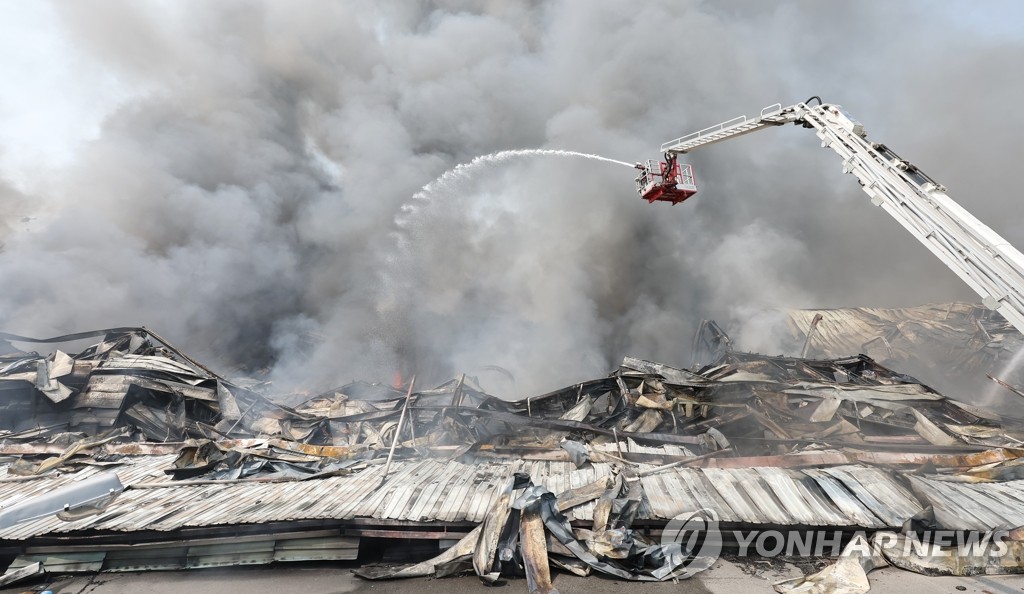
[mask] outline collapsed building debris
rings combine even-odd
[[[824,310],[784,310],[786,340],[793,345],[803,342],[807,357],[836,358],[855,353],[864,353],[880,363],[921,377],[927,377],[941,389],[952,394],[989,391],[988,375],[1017,384],[1024,382],[1021,366],[1015,364],[1015,358],[1024,348],[1024,336],[999,313],[977,304],[954,302],[902,308],[851,308]],[[1007,407],[999,407],[1001,398],[994,398],[991,405],[1010,410],[1018,405],[1011,396]]]
[[[39,340],[0,333],[0,340],[54,344],[100,336],[104,340],[72,357],[59,350],[45,357],[37,353],[23,353],[9,346],[0,357],[0,404],[5,412],[0,419],[0,431],[6,440],[31,440],[68,432],[95,435],[112,427],[133,426],[140,439],[157,442],[178,441],[187,438],[213,438],[250,437],[256,434],[279,435],[292,440],[310,441],[326,423],[322,418],[308,416],[276,404],[258,394],[222,378],[178,350],[151,331],[141,328],[119,328]]]
[[[713,364],[689,370],[629,357],[612,374],[518,401],[496,399],[465,374],[427,391],[355,382],[287,408],[212,372],[148,330],[125,328],[37,341],[54,343],[94,336],[102,341],[76,355],[26,353],[9,348],[0,361],[0,513],[20,520],[0,527],[0,556],[14,557],[9,570],[20,575],[53,572],[188,568],[281,561],[356,559],[362,539],[436,541],[440,556],[409,567],[363,568],[360,574],[373,579],[472,571],[486,581],[525,574],[530,591],[552,591],[550,565],[582,576],[595,571],[631,580],[665,580],[702,568],[692,543],[671,537],[673,520],[711,517],[724,530],[775,527],[839,530],[847,541],[861,531],[907,534],[911,529],[983,531],[1024,527],[1024,420],[948,399],[927,386],[864,355],[817,360],[738,353],[716,325],[703,343],[717,354]],[[57,514],[22,514],[46,493],[56,493],[113,472],[124,490]],[[890,550],[885,557],[897,566],[937,573],[934,559]],[[984,563],[992,571],[1023,571],[1024,560]],[[33,339],[1,335],[14,343]]]

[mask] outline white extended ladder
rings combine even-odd
[[[980,296],[987,307],[998,311],[1015,327],[1024,334],[1024,255],[1002,237],[963,208],[946,194],[946,189],[883,145],[869,143],[861,124],[833,104],[808,105],[801,103],[785,108],[778,104],[765,108],[757,118],[740,117],[663,144],[662,152],[685,153],[704,146],[771,126],[794,123],[815,129],[825,148],[831,148],[843,158],[843,172],[855,175],[874,205],[879,205],[939,258]]]
[[[792,114],[792,108],[783,109],[781,103],[763,108],[758,118],[748,118],[742,115],[732,119],[668,142],[663,144],[661,148],[662,153],[669,152],[683,154],[698,148],[762,129],[766,127],[782,125],[794,121]]]

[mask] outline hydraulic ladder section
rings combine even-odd
[[[670,152],[680,154],[684,154],[697,148],[760,130],[767,127],[778,126],[795,121],[793,108],[783,109],[780,102],[761,110],[759,117],[755,118],[748,118],[742,115],[722,123],[704,129],[663,144],[661,148],[662,153]]]
[[[762,111],[761,117],[731,124],[725,123],[663,145],[663,151],[680,153],[766,127],[790,122],[814,129],[824,148],[830,148],[843,158],[843,172],[855,175],[874,205],[880,206],[950,268],[980,296],[987,307],[998,311],[1020,331],[1024,333],[1024,255],[998,234],[967,211],[948,196],[945,188],[883,145],[869,143],[862,125],[835,105],[823,104],[812,106],[801,103],[781,110],[777,104]]]

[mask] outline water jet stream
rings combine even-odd
[[[424,186],[412,196],[412,200],[427,200],[433,192],[459,178],[467,177],[471,171],[485,165],[492,164],[499,164],[516,158],[532,156],[545,156],[576,157],[612,163],[633,168],[634,164],[593,154],[554,149],[511,149],[475,157],[471,161],[457,165]],[[406,213],[416,210],[410,200],[400,207],[400,211]]]
[[[409,287],[400,287],[401,283],[408,275],[398,273],[398,269],[410,259],[410,243],[408,236],[414,218],[424,211],[416,203],[429,204],[432,197],[445,188],[462,179],[468,178],[475,170],[488,165],[501,164],[512,160],[526,157],[545,156],[581,158],[610,163],[632,168],[635,164],[594,154],[555,149],[511,149],[478,156],[467,162],[456,165],[425,185],[412,196],[410,200],[402,204],[394,220],[397,230],[392,234],[398,252],[385,257],[385,265],[381,274],[383,294],[379,302],[379,307],[384,310],[392,309],[396,300],[396,294],[409,290]]]

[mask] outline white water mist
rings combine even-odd
[[[424,208],[421,204],[429,204],[430,200],[458,180],[469,178],[475,171],[485,166],[502,164],[525,157],[550,156],[568,158],[580,158],[620,165],[633,168],[634,164],[624,161],[589,153],[556,149],[510,149],[475,157],[471,161],[456,165],[425,185],[412,196],[410,200],[400,206],[394,222],[398,230],[392,234],[395,241],[395,253],[385,258],[386,266],[382,272],[383,295],[378,303],[379,310],[386,311],[394,307],[396,293],[402,290],[396,283],[399,276],[397,272],[409,258],[409,250],[414,249],[407,235],[407,231]]]
[[[1003,368],[994,377],[1004,381],[1011,381],[1011,376],[1024,362],[1024,348],[1021,348],[1018,352],[1014,354]],[[1000,397],[1004,394],[1010,394],[1004,387],[994,383],[990,386],[985,402],[998,402]]]
[[[457,179],[468,177],[472,171],[486,165],[501,164],[521,157],[549,156],[582,158],[612,163],[629,167],[635,167],[630,163],[594,154],[554,149],[510,149],[476,157],[469,162],[460,164],[450,169],[434,180],[425,185],[413,195],[410,201],[403,204],[400,208],[400,212],[395,222],[399,227],[403,227],[405,222],[401,215],[413,214],[416,210],[414,201],[422,201],[427,200],[439,190]]]

